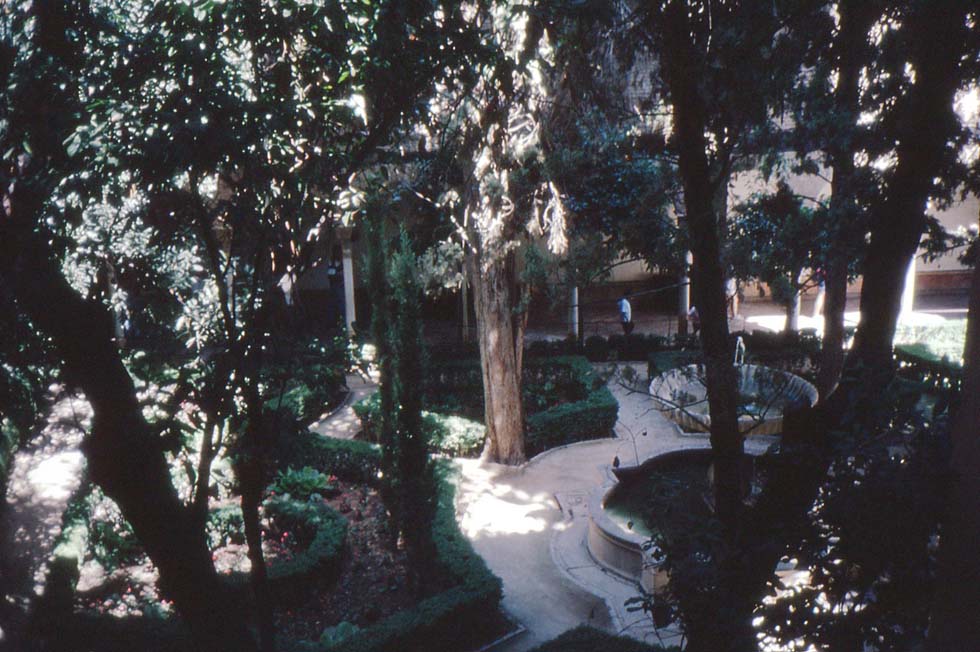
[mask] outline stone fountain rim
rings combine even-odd
[[[659,397],[657,391],[671,380],[679,376],[689,379],[692,375],[704,373],[705,365],[701,363],[677,367],[662,373],[651,380],[648,391],[652,400],[662,408],[662,413],[676,423],[690,431],[701,432],[708,432],[710,428],[710,415],[705,414],[696,419],[686,410],[672,406]],[[811,407],[817,403],[819,394],[815,386],[805,379],[795,374],[768,366],[748,363],[734,366],[741,373],[755,373],[755,370],[765,370],[769,373],[789,378],[791,383],[799,388],[798,395],[804,397]],[[740,430],[747,435],[768,435],[781,433],[783,414],[781,412],[758,421],[749,415],[743,415],[739,417]]]

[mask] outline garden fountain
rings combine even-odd
[[[610,481],[590,495],[589,552],[603,567],[640,584],[648,592],[655,592],[667,583],[666,572],[661,568],[658,549],[652,543],[659,529],[663,532],[683,525],[670,521],[668,530],[657,527],[660,514],[650,507],[654,495],[672,505],[664,511],[664,518],[675,518],[666,514],[707,515],[711,499],[711,450],[704,448],[675,451],[652,458],[637,467],[610,469]],[[737,374],[739,401],[739,429],[744,434],[777,434],[781,432],[784,413],[791,408],[814,405],[818,397],[817,388],[799,376],[768,367],[745,363],[745,343],[739,338],[736,343],[733,365]],[[673,369],[653,379],[650,385],[651,398],[662,413],[688,431],[709,432],[710,426],[704,366],[695,364]],[[755,489],[754,456],[745,455],[746,495]]]
[[[794,374],[764,366],[744,363],[744,346],[736,348],[737,387],[739,399],[739,429],[743,434],[772,435],[782,433],[783,414],[790,406],[811,407],[818,401],[818,391],[812,384]],[[656,406],[666,417],[679,424],[685,431],[710,432],[710,424],[704,366],[695,364],[669,370],[651,381],[649,392]]]

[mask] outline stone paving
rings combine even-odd
[[[504,585],[503,609],[526,630],[493,648],[495,652],[523,652],[583,623],[653,643],[677,644],[677,633],[670,630],[656,631],[642,613],[627,612],[625,601],[640,594],[637,585],[600,567],[592,558],[585,544],[590,494],[615,481],[609,469],[616,457],[622,466],[637,465],[650,457],[674,450],[709,447],[707,436],[681,434],[677,426],[654,409],[646,392],[627,389],[613,377],[608,385],[621,406],[614,437],[580,443],[547,451],[518,468],[465,458],[456,462],[461,472],[456,505],[461,529]],[[321,435],[347,439],[355,435],[360,426],[351,406],[378,389],[373,380],[349,375],[348,387],[352,390],[345,403],[311,427]],[[751,436],[746,451],[760,454],[774,439]],[[631,365],[640,377],[645,375],[645,365]]]
[[[476,460],[460,460],[462,479],[457,499],[461,528],[504,585],[503,608],[528,630],[496,649],[508,652],[525,651],[578,625],[587,624],[655,643],[677,644],[676,632],[655,632],[648,620],[625,609],[625,601],[640,594],[637,585],[608,572],[594,562],[584,543],[588,522],[588,496],[598,487],[613,483],[609,469],[615,456],[626,467],[667,451],[709,447],[707,436],[682,435],[676,426],[653,409],[647,394],[631,392],[612,380],[609,385],[621,406],[614,438],[581,443],[547,451],[519,469]],[[750,453],[760,453],[774,440],[753,436],[745,446]]]

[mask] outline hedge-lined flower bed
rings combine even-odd
[[[529,359],[524,368],[525,404],[531,401],[548,403],[547,399],[539,399],[537,388],[564,397],[564,402],[535,411],[527,406],[525,450],[530,457],[551,448],[576,442],[610,436],[618,416],[618,403],[586,359],[580,356],[561,356],[552,358]],[[485,434],[485,427],[478,422],[458,416],[426,411],[422,414],[432,450],[452,455],[474,455],[479,453]],[[471,359],[433,365],[428,395],[443,398],[450,393],[458,397],[470,397],[472,404],[456,408],[471,411],[482,408],[482,377],[479,360]],[[376,394],[354,405],[354,410],[360,419],[367,438],[374,439],[380,404]]]
[[[498,609],[502,588],[500,580],[492,573],[459,530],[455,514],[455,488],[451,481],[453,471],[449,462],[441,461],[438,468],[438,505],[433,530],[433,538],[439,562],[458,585],[424,600],[412,609],[397,613],[371,627],[354,632],[348,638],[327,643],[297,642],[288,648],[297,652],[384,652],[393,650],[418,651],[456,648],[485,640],[490,615]],[[279,461],[283,465],[303,463],[352,482],[360,481],[377,484],[379,479],[380,450],[377,446],[363,442],[326,439],[303,433],[283,442]]]
[[[268,568],[269,587],[276,600],[283,602],[294,599],[314,583],[329,582],[338,573],[345,548],[348,526],[345,518],[320,501],[304,501],[272,496],[264,505],[265,515],[280,529],[294,536],[298,544],[287,557],[272,560]],[[103,624],[113,630],[120,617],[116,614],[75,611],[76,588],[80,575],[80,568],[87,558],[98,533],[93,529],[96,523],[92,518],[91,496],[95,486],[85,481],[70,501],[62,520],[62,531],[55,543],[47,583],[41,627],[67,628],[73,631],[98,632]],[[142,619],[150,629],[171,630],[182,635],[181,628],[176,622],[173,627],[159,622],[172,620],[168,611],[149,604],[150,612],[145,612]],[[248,574],[240,570],[222,576],[233,591],[245,591],[248,583]],[[227,506],[212,510],[212,515],[230,522],[242,523],[238,506]],[[228,518],[232,512],[237,512],[237,518]]]
[[[479,455],[485,437],[486,427],[477,421],[456,415],[449,415],[428,411],[422,411],[422,423],[429,446],[430,452],[462,457],[470,457]],[[378,439],[377,429],[380,411],[380,395],[375,393],[353,405],[353,410],[360,420],[366,438],[373,441]]]
[[[267,575],[270,590],[276,600],[283,602],[298,598],[302,591],[315,582],[331,581],[336,576],[340,566],[347,536],[348,525],[346,519],[328,506],[317,500],[306,502],[274,496],[264,503],[264,514],[279,527],[295,536],[300,547],[291,557],[277,560],[268,566]],[[234,572],[228,580],[237,586],[246,586],[248,581],[248,573]]]
[[[577,379],[586,395],[583,399],[563,404],[527,417],[525,448],[529,457],[554,447],[587,440],[611,436],[618,416],[618,403],[603,381],[594,372],[585,358],[568,356],[551,359],[552,364],[566,367]]]

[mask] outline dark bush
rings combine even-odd
[[[651,646],[633,639],[614,635],[586,626],[582,626],[565,633],[554,639],[534,648],[531,652],[660,652],[681,651],[678,647],[665,648],[658,646]]]
[[[433,529],[433,537],[439,564],[456,583],[452,588],[424,600],[413,608],[396,614],[371,627],[361,630],[332,647],[313,642],[299,642],[288,648],[297,652],[322,652],[338,650],[353,652],[380,652],[392,650],[423,651],[443,649],[466,649],[467,645],[475,645],[489,637],[487,626],[495,620],[487,617],[498,609],[502,589],[500,580],[491,573],[485,563],[458,529],[455,512],[455,488],[452,481],[453,467],[446,462],[437,466],[438,502]],[[304,462],[347,481],[359,481],[371,477],[376,484],[381,452],[376,446],[363,442],[325,439],[312,435],[299,435],[290,447],[294,453],[303,455]]]

